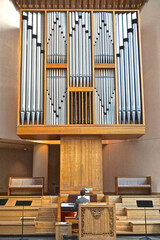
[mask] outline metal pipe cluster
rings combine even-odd
[[[95,70],[95,124],[116,124],[116,117],[115,98],[115,83],[114,70],[100,69],[102,70]]]
[[[115,17],[116,37],[116,46],[117,66],[118,88],[118,100],[119,122],[121,125],[122,121],[124,125],[127,121],[128,125],[132,122],[134,124],[138,122],[139,125],[141,122],[141,97],[140,76],[139,55],[138,42],[137,12],[130,13],[116,13]]]
[[[70,87],[87,87],[92,86],[92,72],[91,45],[91,17],[89,12],[70,12],[69,15],[69,28],[70,50]]]
[[[67,122],[67,71],[62,69],[54,69],[52,70],[47,70],[47,79],[46,98],[46,124],[49,125],[55,125],[66,124]]]
[[[104,12],[95,12],[93,15],[94,36],[94,59],[95,63],[113,63],[114,61],[114,48],[113,29],[113,15],[112,13]]]
[[[66,13],[64,12],[48,12],[47,15],[47,63],[66,63],[67,61],[67,28]]]
[[[22,15],[22,58],[21,63],[22,61],[21,70],[21,104],[20,108],[21,116],[21,125],[25,124],[25,119],[28,125],[31,119],[33,126],[37,121],[37,124],[43,123],[43,91],[44,69],[44,63],[43,65],[44,59],[44,14],[39,12],[23,12]]]
[[[93,117],[92,104],[93,100],[92,102],[92,92],[70,92],[70,124],[92,124],[93,122]]]

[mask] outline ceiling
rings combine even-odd
[[[10,0],[14,5],[17,10],[24,9],[139,9],[149,0]]]

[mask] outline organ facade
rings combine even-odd
[[[21,138],[36,139],[59,139],[64,135],[95,135],[100,136],[104,139],[125,139],[139,137],[145,133],[144,101],[143,92],[143,81],[141,51],[140,24],[139,10],[90,10],[86,9],[82,10],[59,10],[44,9],[39,10],[31,9],[29,10],[21,9],[20,14],[21,18],[20,51],[20,56],[21,60],[20,67],[19,89],[18,118],[17,133]]]

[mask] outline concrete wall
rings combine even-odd
[[[104,182],[104,192],[115,192],[115,176],[152,176],[153,189],[152,187],[153,192],[160,192],[160,119],[160,50],[160,29],[159,25],[160,19],[160,1],[154,0],[150,0],[144,7],[141,12],[141,24],[142,46],[143,67],[144,81],[145,108],[146,124],[146,135],[137,140],[123,141],[113,141],[103,148],[103,160]]]
[[[18,84],[18,75],[19,53],[19,14],[14,8],[12,4],[9,0],[1,0],[0,15],[0,138],[13,139],[19,139],[16,134],[17,116],[17,100],[18,94],[17,90]]]
[[[33,163],[32,160],[33,156],[32,155],[32,151],[28,151],[12,149],[0,149],[0,193],[6,193],[8,190],[8,183],[9,177],[32,177],[32,167]]]

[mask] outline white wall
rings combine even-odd
[[[17,85],[18,80],[18,76],[19,52],[19,13],[15,9],[12,4],[9,0],[2,0],[0,10],[0,138],[13,139],[19,139],[16,134],[17,116],[17,98],[18,94],[17,90],[18,84]]]
[[[160,0],[150,0],[144,7],[141,12],[141,26],[142,48],[143,71],[144,79],[145,110],[146,122],[146,135],[140,138],[141,139],[126,141],[113,141],[107,146],[103,147],[103,160],[104,182],[104,192],[115,192],[115,176],[151,176],[152,178],[153,187],[152,188],[153,192],[160,192],[160,25],[159,27],[160,19]]]

